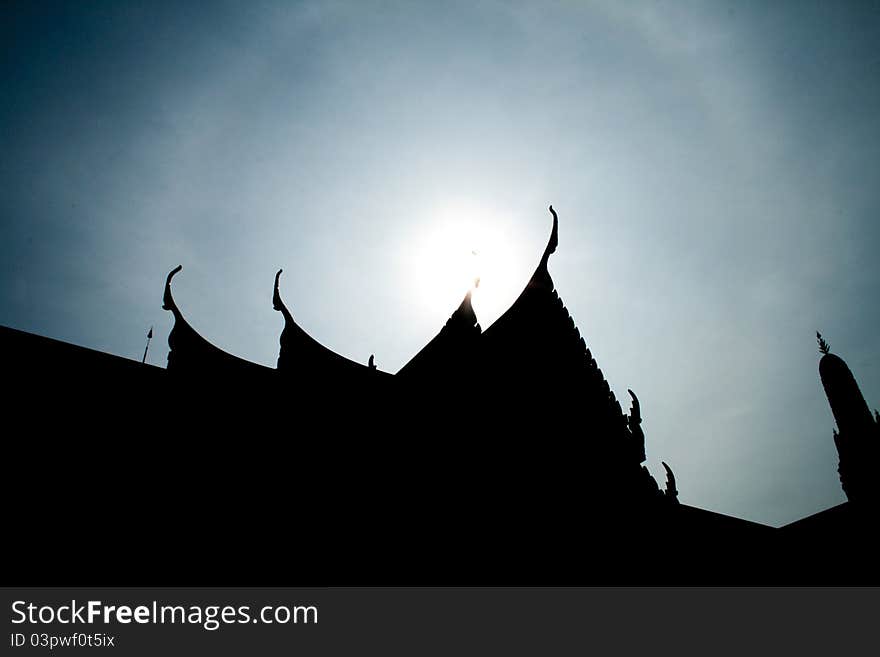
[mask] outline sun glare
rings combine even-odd
[[[513,248],[510,237],[505,232],[505,219],[491,209],[468,203],[457,203],[444,208],[428,219],[426,228],[414,253],[413,271],[413,283],[422,307],[433,317],[446,319],[458,306],[468,290],[472,290],[472,301],[480,323],[485,328],[510,305],[527,280],[516,261],[517,249]]]

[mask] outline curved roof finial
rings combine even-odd
[[[370,370],[374,370],[378,367],[375,365],[374,358],[374,354],[371,354],[369,358],[368,365],[368,366]]]
[[[632,404],[630,412],[626,418],[626,422],[632,436],[634,449],[635,449],[640,463],[646,461],[645,436],[641,426],[642,421],[640,404],[638,399],[634,392],[628,389],[628,391],[632,399]],[[607,382],[603,381],[604,386],[607,386]]]
[[[630,389],[628,389],[628,393],[629,393],[632,399],[632,406],[630,414],[632,421],[637,423],[641,423],[640,403],[637,397],[634,392]]]
[[[530,282],[530,286],[548,287],[552,289],[553,285],[548,268],[548,264],[549,256],[555,252],[558,245],[558,218],[556,213],[551,204],[549,210],[553,217],[553,225],[550,237],[540,262]]]
[[[281,300],[279,290],[279,282],[280,276],[284,269],[279,269],[276,274],[274,279],[273,298],[273,306],[275,310],[280,310],[283,303]]]
[[[548,244],[542,257],[541,264],[546,267],[550,255],[554,253],[558,245],[558,217],[551,203],[549,210],[553,217],[553,225],[551,235]]]
[[[275,276],[273,292],[273,308],[277,311],[281,311],[286,320],[292,320],[292,317],[289,311],[281,299],[279,288],[279,282],[280,276],[284,269],[279,269]]]
[[[171,281],[176,274],[182,270],[182,265],[179,265],[171,271],[167,276],[163,297],[163,304],[162,308],[176,313],[180,313],[173,298],[171,290]]]
[[[675,477],[670,467],[665,462],[661,462],[666,472],[667,478],[665,489],[665,494],[670,497],[677,498],[678,492],[676,485]]]

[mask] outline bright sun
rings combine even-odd
[[[504,221],[495,211],[471,203],[459,202],[445,207],[427,220],[427,227],[413,253],[412,282],[422,308],[436,318],[445,320],[458,306],[468,290],[473,290],[472,301],[480,322],[484,329],[511,304],[526,280],[516,264],[516,252],[508,235],[504,233]],[[479,288],[473,288],[479,278]]]

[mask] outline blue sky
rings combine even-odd
[[[631,387],[641,398],[651,471],[662,481],[661,459],[673,466],[685,502],[775,525],[842,502],[831,435],[833,420],[819,382],[814,332],[819,328],[852,369],[870,405],[880,405],[880,343],[877,339],[880,235],[880,12],[876,3],[494,2],[3,3],[0,69],[0,323],[139,360],[148,326],[156,325],[149,361],[164,365],[172,316],[160,309],[164,276],[181,263],[174,296],[192,324],[217,346],[254,361],[274,366],[282,320],[270,305],[274,272],[283,266],[282,293],[300,324],[321,342],[346,356],[395,372],[437,332],[477,272],[483,281],[474,303],[484,329],[514,299],[540,258],[549,232],[549,202],[560,212],[560,246],[549,265],[560,294],[620,400]]]

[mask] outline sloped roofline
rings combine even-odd
[[[283,269],[279,269],[275,275],[273,290],[273,308],[282,313],[285,323],[281,340],[282,346],[279,358],[279,370],[285,355],[285,342],[297,344],[295,353],[289,353],[290,358],[302,353],[313,359],[321,359],[352,370],[364,370],[382,374],[388,373],[378,371],[372,363],[373,355],[370,356],[371,365],[366,365],[345,357],[324,345],[310,335],[296,322],[280,295],[280,279]],[[185,336],[206,357],[213,355],[220,359],[230,359],[237,364],[273,370],[229,353],[215,345],[198,333],[186,319],[173,298],[171,281],[182,269],[182,265],[178,265],[167,275],[163,298],[163,309],[171,311],[175,318],[175,324],[169,336],[169,345],[174,352],[176,337]],[[549,258],[558,248],[558,215],[550,204],[549,209],[553,219],[550,237],[536,269],[518,298],[486,331],[490,331],[514,311],[518,301],[532,288],[539,287],[553,289],[553,282],[548,269]],[[410,364],[419,360],[421,355],[448,331],[451,327],[465,324],[482,333],[471,304],[472,289],[467,291],[461,304],[453,313],[439,334],[413,356],[397,373],[405,371]],[[169,352],[169,367],[174,357]]]
[[[285,323],[281,339],[281,348],[282,352],[279,356],[279,369],[283,368],[281,362],[288,354],[283,353],[286,347],[285,341],[289,340],[297,343],[296,349],[309,355],[313,358],[323,358],[340,366],[382,374],[388,374],[379,370],[373,365],[374,355],[370,355],[370,361],[366,365],[343,356],[322,344],[301,327],[297,323],[281,297],[280,290],[280,279],[283,269],[279,269],[275,275],[273,293],[273,308],[282,313]],[[296,353],[292,353],[290,357],[296,357]]]
[[[181,348],[179,341],[190,342],[190,349],[194,348],[202,358],[212,358],[239,368],[255,370],[261,368],[268,371],[272,369],[236,356],[216,346],[196,331],[186,319],[174,300],[171,285],[172,280],[183,268],[181,264],[167,274],[163,297],[163,309],[171,311],[175,319],[175,323],[168,337],[168,342],[170,349],[168,360],[168,369],[189,369],[196,363],[175,363],[180,354],[175,352]]]
[[[549,258],[556,251],[559,242],[558,233],[558,216],[551,203],[548,209],[552,216],[552,227],[547,245],[533,274],[515,301],[490,325],[483,331],[484,335],[492,333],[493,328],[504,324],[507,318],[514,314],[517,306],[520,301],[531,289],[538,288],[554,289],[554,284],[548,268]]]
[[[194,329],[184,316],[173,296],[171,285],[172,279],[183,269],[181,264],[167,274],[163,297],[163,309],[170,311],[174,315],[175,323],[169,336],[169,366],[173,368],[174,352],[180,339],[190,342],[190,349],[193,344],[202,357],[213,358],[236,365],[275,371],[275,369],[236,356],[213,344]],[[311,336],[297,324],[280,296],[279,287],[279,278],[283,270],[279,269],[275,276],[275,282],[273,292],[273,307],[283,314],[285,321],[285,331],[299,344],[297,349],[304,349],[313,357],[322,358],[339,366],[387,375],[388,373],[347,358],[323,345]]]

